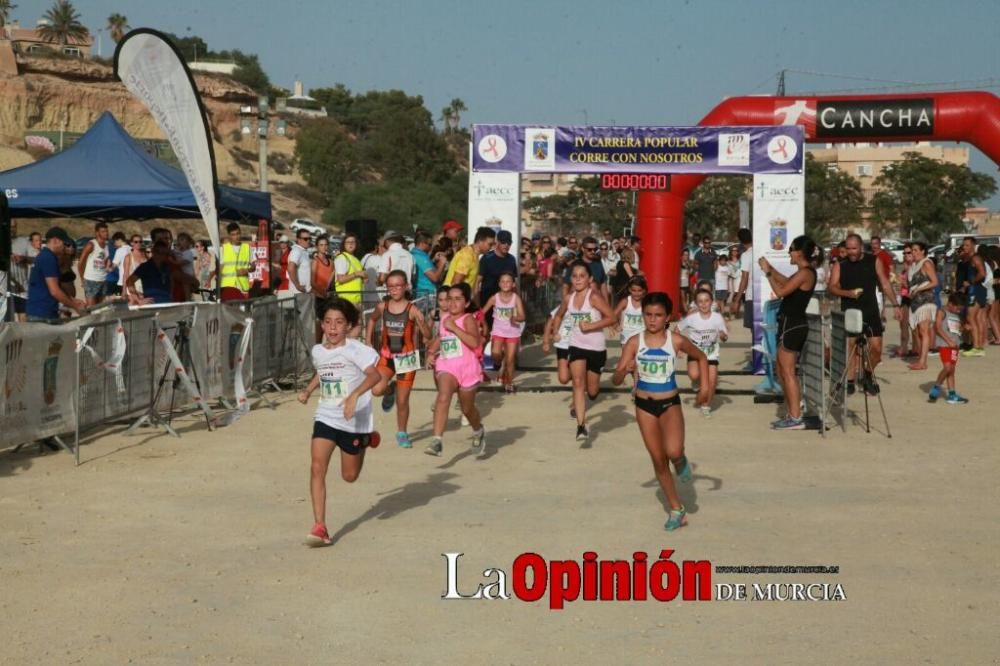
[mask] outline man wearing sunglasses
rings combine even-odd
[[[588,236],[582,239],[580,260],[588,264],[590,268],[592,286],[600,290],[605,299],[609,298],[607,276],[602,259],[599,253],[598,241],[593,236]],[[564,271],[563,280],[563,296],[569,292],[571,283],[572,264]]]

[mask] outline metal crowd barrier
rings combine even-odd
[[[826,403],[827,393],[826,387],[827,379],[825,368],[825,359],[827,320],[820,314],[807,314],[808,333],[805,345],[799,361],[799,368],[801,375],[802,397],[805,402],[807,411],[812,414],[817,415],[820,421],[820,432],[825,436]]]
[[[80,433],[115,422],[140,417],[133,427],[142,422],[169,425],[159,414],[217,399],[224,402],[234,397],[234,336],[238,343],[247,317],[253,318],[243,377],[245,387],[260,394],[263,387],[283,381],[297,382],[309,368],[315,315],[312,295],[301,294],[281,299],[270,296],[238,303],[186,304],[153,309],[108,311],[55,326],[46,324],[0,323],[0,378],[4,383],[4,393],[0,395],[0,447],[20,446],[52,437],[75,455],[78,464]],[[193,383],[178,383],[166,347],[157,337],[161,329]]]
[[[77,343],[78,350],[77,399],[78,430],[82,431],[102,424],[131,416],[150,408],[153,393],[152,378],[154,374],[154,347],[156,343],[157,312],[137,312],[104,321],[83,324],[79,328]]]

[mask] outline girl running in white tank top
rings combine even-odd
[[[567,311],[573,319],[573,328],[570,336],[569,363],[573,386],[573,409],[571,413],[577,421],[576,439],[587,445],[589,434],[586,424],[586,399],[595,400],[599,394],[600,375],[607,358],[604,329],[615,322],[613,311],[603,297],[593,289],[590,268],[585,262],[577,261],[571,265],[571,290],[564,297],[556,318],[561,318]]]

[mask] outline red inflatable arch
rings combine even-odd
[[[723,101],[701,120],[700,125],[804,125],[806,141],[827,143],[850,142],[892,142],[942,140],[967,141],[979,149],[1000,165],[1000,98],[985,92],[946,92],[867,96],[736,97]],[[643,192],[638,195],[636,215],[637,231],[643,250],[642,270],[646,275],[651,290],[667,291],[674,303],[679,302],[679,262],[682,249],[683,210],[688,197],[705,176],[681,175],[672,177],[671,192]]]

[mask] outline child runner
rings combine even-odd
[[[715,394],[718,378],[718,370],[720,350],[720,341],[728,340],[728,328],[725,320],[719,312],[713,311],[714,304],[712,295],[707,289],[696,292],[694,303],[697,309],[679,323],[679,331],[696,346],[708,360],[707,374],[701,374],[698,358],[688,357],[688,374],[692,383],[701,381],[701,388],[705,390],[707,401],[695,403],[705,418],[711,417],[711,402]]]
[[[949,296],[944,308],[939,309],[936,315],[935,328],[938,336],[937,345],[943,367],[928,395],[929,402],[935,403],[942,393],[941,387],[946,384],[948,391],[946,402],[950,404],[966,404],[970,401],[958,394],[956,390],[956,367],[959,356],[959,348],[962,338],[962,313],[966,300],[965,294],[958,292],[953,292]]]
[[[698,311],[698,307],[695,300],[698,292],[703,291],[707,291],[710,295],[714,294],[714,287],[711,281],[705,280],[699,280],[696,284],[691,294],[691,298],[687,308],[687,314],[691,314]],[[711,304],[711,312],[720,312],[720,309],[717,303],[713,300]]]
[[[666,328],[673,304],[665,293],[653,292],[646,295],[642,301],[645,330],[627,342],[612,378],[612,384],[621,385],[626,375],[637,371],[639,378],[635,400],[635,414],[642,438],[652,461],[655,474],[670,506],[669,516],[664,528],[671,531],[686,524],[686,511],[679,498],[668,464],[672,461],[679,479],[685,483],[691,480],[691,468],[685,456],[684,442],[685,430],[680,397],[674,373],[677,354],[684,353],[698,365],[703,376],[707,375],[708,367],[706,356],[686,338]],[[708,398],[707,384],[703,383],[699,390],[697,401],[707,405]]]
[[[602,295],[591,287],[591,271],[588,263],[578,260],[571,265],[571,289],[564,297],[556,317],[561,318],[567,311],[573,318],[573,328],[570,336],[569,363],[573,386],[573,408],[571,413],[577,421],[576,440],[585,442],[589,439],[589,434],[586,424],[586,399],[595,400],[599,394],[600,375],[607,358],[604,328],[614,323],[614,314]]]
[[[445,315],[448,311],[448,303],[449,301],[448,294],[450,287],[446,285],[441,285],[437,287],[436,298],[436,306],[432,313],[431,330],[432,335],[428,340],[428,345],[438,334],[441,317]],[[435,412],[435,403],[433,401],[429,410],[433,413]],[[434,378],[436,389],[438,385],[436,374]]]
[[[442,439],[447,421],[447,413],[453,395],[457,392],[462,411],[473,429],[472,447],[483,458],[486,453],[485,432],[475,402],[477,388],[482,378],[482,368],[476,354],[482,340],[478,322],[469,311],[471,303],[471,289],[467,283],[460,283],[449,288],[449,312],[442,315],[437,337],[428,348],[428,366],[434,368],[437,379],[438,392],[435,404],[433,438],[425,451],[428,455],[440,456],[443,451]]]
[[[728,258],[725,254],[718,257],[718,264],[715,273],[715,299],[718,312],[725,312],[725,308],[729,294],[729,288],[728,286],[730,273],[728,263]]]
[[[500,292],[490,297],[482,310],[485,317],[492,308],[493,312],[493,327],[491,341],[493,368],[500,371],[498,377],[506,393],[514,393],[513,379],[517,356],[518,347],[525,320],[525,309],[520,295],[516,293],[514,275],[505,272],[500,275],[499,282]]]
[[[552,346],[553,340],[557,358],[557,375],[559,383],[564,385],[572,381],[569,367],[569,342],[573,326],[573,320],[568,311],[560,319],[556,316],[561,308],[557,307],[551,312],[545,327],[543,338],[543,352],[548,353]]]
[[[416,370],[421,367],[415,332],[419,331],[424,340],[430,339],[430,331],[422,314],[407,297],[407,274],[401,270],[393,270],[386,277],[387,298],[376,306],[366,326],[366,343],[374,348],[373,337],[376,322],[382,321],[378,368],[382,381],[372,390],[373,396],[382,396],[382,410],[388,412],[396,403],[397,417],[396,441],[400,448],[411,448],[412,444],[407,431],[410,410],[409,399],[416,375]]]
[[[626,297],[621,300],[616,307],[614,313],[615,319],[619,322],[621,330],[620,341],[623,347],[628,339],[642,331],[644,327],[641,304],[642,299],[648,291],[646,280],[640,276],[630,278],[626,286],[627,292]]]
[[[316,411],[311,443],[311,467],[310,488],[315,524],[306,539],[307,545],[314,547],[332,544],[325,522],[326,496],[326,475],[334,447],[340,447],[341,477],[350,484],[357,479],[362,469],[366,447],[376,448],[380,442],[380,434],[374,430],[370,390],[382,379],[375,366],[380,356],[372,348],[348,337],[350,330],[359,323],[358,310],[349,302],[332,298],[327,304],[322,319],[323,343],[314,345],[311,355],[316,374],[297,398],[306,405],[311,394],[320,387],[320,400]]]

